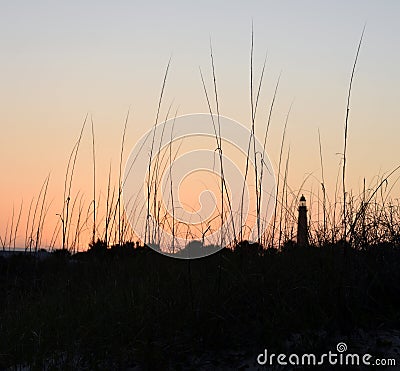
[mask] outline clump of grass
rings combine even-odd
[[[60,217],[62,224],[62,248],[63,250],[67,249],[68,245],[69,228],[70,216],[70,208],[71,194],[73,178],[77,157],[85,126],[87,121],[88,115],[86,115],[83,123],[81,129],[78,139],[73,148],[69,157],[68,163],[65,176],[64,187],[63,205],[62,212],[60,215]]]
[[[310,241],[321,246],[329,242],[334,243],[342,239],[357,247],[377,242],[395,241],[398,233],[396,226],[399,220],[398,203],[390,195],[391,188],[386,186],[397,169],[384,178],[371,189],[364,188],[360,196],[346,190],[346,176],[350,99],[355,71],[364,34],[363,30],[352,69],[348,91],[344,135],[344,147],[332,202],[326,188],[322,149],[321,133],[318,129],[318,138],[321,175],[317,192],[304,186],[314,175],[308,174],[299,187],[292,187],[288,179],[290,150],[284,158],[287,129],[291,108],[287,112],[282,132],[277,168],[276,189],[267,201],[262,199],[262,185],[265,171],[273,171],[266,167],[264,158],[257,158],[255,146],[255,128],[266,64],[265,58],[257,84],[254,77],[254,31],[252,26],[251,33],[250,66],[250,91],[251,127],[248,145],[241,205],[240,226],[236,226],[229,193],[224,174],[222,140],[220,122],[220,104],[214,55],[210,41],[210,54],[212,85],[212,95],[208,92],[203,74],[200,68],[200,77],[213,126],[220,169],[220,186],[221,198],[218,210],[222,228],[219,242],[222,246],[230,233],[235,245],[243,241],[249,226],[243,224],[243,192],[249,169],[250,160],[254,160],[256,237],[258,244],[281,249],[295,234],[297,219],[297,205],[299,197],[303,192],[309,195],[310,206],[309,221]],[[95,139],[94,124],[91,117],[93,175],[93,196],[85,216],[85,202],[82,194],[71,198],[74,173],[81,142],[88,117],[86,116],[77,139],[69,156],[64,182],[63,207],[50,241],[50,247],[55,247],[60,233],[62,237],[61,248],[76,250],[87,247],[81,245],[81,234],[91,228],[91,243],[100,238],[108,246],[125,243],[138,238],[128,223],[121,198],[123,184],[122,167],[127,126],[130,113],[128,109],[123,128],[120,152],[117,185],[112,185],[110,163],[104,216],[100,215],[100,195],[96,201],[97,192]],[[146,208],[146,218],[144,243],[161,243],[159,230],[164,224],[172,233],[174,242],[177,234],[189,236],[191,232],[187,224],[175,221],[175,208],[172,189],[173,182],[172,169],[173,157],[172,150],[173,134],[171,130],[169,153],[170,201],[172,205],[172,216],[166,211],[162,216],[158,194],[160,190],[159,177],[168,161],[164,161],[167,151],[160,159],[162,132],[160,144],[156,143],[154,131],[151,143],[146,189],[147,193],[146,205],[134,205],[132,213],[141,208]],[[44,223],[49,206],[45,202],[49,178],[46,178],[38,197],[30,201],[25,231],[25,249],[40,249]],[[21,204],[17,218],[14,209],[4,237],[0,241],[3,248],[15,246],[20,223],[23,204]],[[266,150],[269,132],[280,80],[279,74],[274,90],[272,100],[269,107],[262,149]],[[158,126],[170,65],[170,59],[165,70],[158,102],[154,127]],[[267,225],[261,211],[261,202],[275,202],[271,224]],[[211,225],[202,224],[198,231],[203,239]],[[166,114],[164,124],[168,121],[172,102]],[[340,196],[340,171],[343,191]],[[154,223],[150,223],[151,213],[154,217]],[[74,214],[75,224],[70,223]],[[88,227],[90,217],[93,225]],[[172,252],[176,248],[173,241]],[[381,200],[376,199],[380,193]]]
[[[344,135],[343,163],[342,172],[342,177],[343,199],[343,240],[346,240],[347,234],[347,226],[346,203],[346,191],[345,178],[346,172],[347,152],[348,130],[349,117],[350,107],[350,103],[351,93],[354,75],[362,42],[365,30],[365,26],[364,26],[360,39],[357,50],[356,55],[353,66],[350,79],[347,99],[347,103],[345,120]]]
[[[151,203],[150,205],[151,197],[151,193],[154,186],[152,181],[151,170],[151,166],[153,158],[153,154],[155,142],[155,137],[156,131],[155,129],[158,123],[163,97],[171,61],[170,59],[165,70],[163,81],[160,94],[157,110],[152,138],[149,158],[148,167],[147,193],[147,211],[145,229],[144,235],[145,239],[144,243],[154,243],[154,241],[151,236],[152,236],[152,232],[150,227],[151,209]]]

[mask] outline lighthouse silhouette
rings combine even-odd
[[[298,210],[298,217],[297,238],[297,244],[301,247],[308,246],[309,243],[308,238],[308,233],[307,212],[306,200],[303,194],[300,199]]]

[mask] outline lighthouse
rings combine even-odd
[[[297,242],[298,246],[303,247],[308,246],[308,232],[307,213],[306,200],[303,194],[300,199],[298,210],[298,217],[297,238]]]

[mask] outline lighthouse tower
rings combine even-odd
[[[300,199],[298,211],[298,218],[297,239],[297,244],[301,247],[308,246],[308,232],[307,213],[306,200],[303,194]]]

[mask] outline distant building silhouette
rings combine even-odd
[[[306,200],[303,194],[300,199],[298,211],[298,217],[297,238],[297,244],[301,247],[308,246],[309,243],[308,238],[308,230],[307,213]]]

